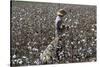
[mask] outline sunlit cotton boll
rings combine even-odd
[[[23,62],[24,61],[19,61],[19,64],[22,64]]]
[[[95,31],[95,29],[93,28],[90,30]]]
[[[69,19],[68,22],[71,22],[72,20],[73,19]]]
[[[74,44],[74,42],[71,42],[71,44]]]
[[[22,59],[18,59],[17,62],[17,63],[22,64],[23,63]]]
[[[28,58],[26,56],[22,56],[22,58]]]
[[[69,19],[67,18],[66,17],[64,21],[67,21]]]
[[[79,31],[82,33],[83,33],[83,30]]]
[[[86,39],[83,39],[80,41],[85,42],[86,42]]]
[[[71,25],[72,28],[75,26]]]
[[[16,45],[20,45],[19,42],[16,42]]]
[[[20,21],[24,19],[22,18],[20,18]]]
[[[17,59],[14,59],[16,60],[12,61],[16,63],[17,61]]]
[[[63,35],[62,33],[62,37],[65,37],[66,36],[65,32]]]
[[[32,50],[38,52],[38,49],[36,48],[32,48]]]
[[[78,41],[78,45],[79,44],[82,42]]]
[[[75,24],[79,24],[79,22],[74,22]]]
[[[27,48],[31,50],[33,48],[31,46],[27,46],[29,47]]]
[[[15,54],[11,57],[16,58],[16,55]]]

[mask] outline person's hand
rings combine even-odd
[[[61,27],[63,29],[65,29],[65,25],[63,23]]]
[[[66,30],[69,30],[69,26],[65,27],[68,29]]]

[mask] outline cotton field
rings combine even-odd
[[[92,5],[82,5],[66,4],[62,4],[50,3],[32,2],[16,1],[12,1],[11,8],[11,24],[10,22],[11,28],[11,49],[11,66],[16,66],[35,65],[39,65],[43,64],[42,62],[41,64],[40,56],[41,54],[55,38],[55,28],[54,24],[55,24],[56,13],[60,8],[64,8],[67,13],[64,17],[63,20],[66,27],[65,32],[61,35],[63,36],[59,42],[60,43],[57,47],[60,49],[56,52],[58,54],[53,57],[53,60],[47,62],[49,62],[50,63],[43,63],[45,64],[60,64],[65,63],[65,64],[69,63],[84,62],[92,62],[96,61],[96,32],[97,34],[96,25],[96,6]]]

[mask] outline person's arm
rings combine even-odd
[[[62,22],[60,21],[58,21],[57,24],[57,30],[60,30],[61,28],[61,26]]]

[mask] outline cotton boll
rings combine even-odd
[[[19,42],[16,42],[16,45],[20,45]]]
[[[95,29],[93,28],[90,30],[95,31]]]
[[[22,56],[23,59],[28,58],[26,56]]]
[[[19,19],[20,21],[24,19],[22,18]]]
[[[86,42],[86,39],[83,39],[80,41],[85,42]]]
[[[64,21],[67,21],[69,19],[67,18],[66,17]]]
[[[19,64],[22,64],[23,62],[24,61],[19,61]]]
[[[65,37],[66,36],[65,32],[63,35],[62,33],[62,37]]]
[[[33,48],[30,46],[28,46],[28,49],[31,50]]]
[[[38,49],[36,48],[32,48],[32,50],[38,52]]]
[[[15,54],[11,57],[16,58],[17,56]]]
[[[74,22],[75,24],[79,24],[79,22]]]
[[[68,22],[71,22],[72,20],[73,19],[69,19]]]
[[[17,63],[22,64],[23,63],[22,59],[17,59]]]

